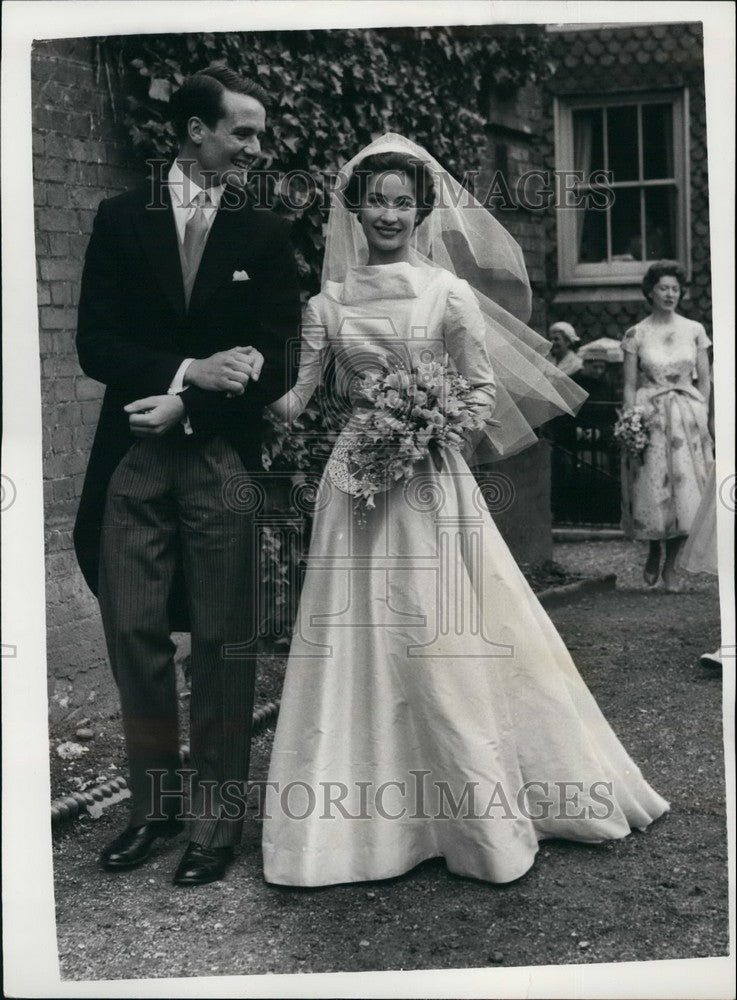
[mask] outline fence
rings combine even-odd
[[[612,401],[586,401],[575,418],[565,417],[558,418],[551,427],[551,497],[552,517],[554,525],[592,525],[617,527],[620,521],[620,452],[613,435],[616,411],[622,404]]]

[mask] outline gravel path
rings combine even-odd
[[[159,849],[149,865],[122,876],[102,873],[95,864],[100,849],[125,821],[124,809],[116,807],[96,821],[84,818],[54,840],[59,955],[63,977],[72,980],[239,974],[488,967],[684,958],[726,954],[728,943],[726,851],[720,675],[696,665],[698,654],[718,646],[717,584],[707,576],[692,579],[685,593],[646,592],[639,576],[642,559],[637,547],[621,542],[556,545],[555,560],[574,574],[618,573],[618,590],[582,596],[550,613],[604,712],[652,784],[671,802],[672,812],[647,831],[604,846],[544,842],[533,870],[513,885],[495,886],[449,875],[441,861],[428,862],[398,880],[304,891],[269,887],[262,881],[258,821],[248,820],[241,853],[224,881],[194,890],[175,889],[169,880],[185,842],[183,837]],[[265,778],[271,737],[267,733],[255,740],[253,778]]]

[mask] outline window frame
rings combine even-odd
[[[566,208],[563,177],[574,170],[573,140],[573,111],[620,106],[671,103],[673,118],[673,149],[674,171],[673,180],[676,193],[676,256],[690,277],[691,270],[690,249],[690,205],[688,88],[669,88],[661,90],[633,91],[579,95],[561,95],[554,98],[555,167],[559,181],[556,214],[558,282],[562,286],[637,286],[653,260],[586,263],[582,264],[575,259],[577,208]],[[650,186],[662,186],[661,180],[649,181],[638,178],[635,182],[621,182],[638,190]]]

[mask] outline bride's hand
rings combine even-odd
[[[493,411],[491,404],[485,401],[477,400],[469,403],[469,408],[476,416],[482,420],[485,424],[491,422],[491,419]]]

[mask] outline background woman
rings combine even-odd
[[[643,574],[648,586],[655,586],[661,573],[666,589],[677,590],[675,562],[681,546],[690,532],[714,456],[707,423],[710,380],[707,350],[711,343],[702,325],[675,312],[687,283],[683,269],[675,262],[661,261],[650,266],[642,282],[642,290],[652,309],[649,315],[625,333],[622,345],[624,352],[624,407],[643,406],[648,414],[649,442],[641,456],[623,455],[623,528],[629,538],[649,541],[649,551]],[[661,564],[663,546],[666,554]]]
[[[580,340],[574,328],[569,322],[559,321],[551,325],[548,332],[548,338],[551,342],[551,356],[559,370],[570,377],[582,369],[582,362],[576,353]]]

